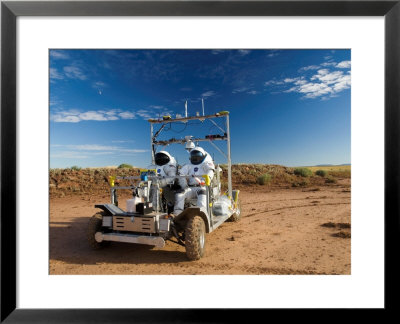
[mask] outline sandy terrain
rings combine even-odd
[[[226,222],[213,232],[206,235],[206,255],[198,261],[188,261],[183,247],[168,241],[163,249],[142,245],[119,243],[113,243],[108,247],[99,251],[91,251],[86,241],[86,228],[89,217],[98,211],[93,207],[97,203],[106,203],[110,200],[108,194],[85,196],[68,196],[50,199],[50,274],[189,274],[245,274],[249,275],[264,274],[351,274],[350,179],[340,179],[337,184],[306,188],[274,189],[259,185],[241,186],[242,219],[238,223]],[[121,207],[125,208],[124,199],[120,199]]]

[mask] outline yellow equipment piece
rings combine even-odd
[[[115,182],[116,176],[109,176],[109,183],[111,187],[114,187],[115,186]]]
[[[140,175],[144,174],[151,175],[155,175],[157,174],[157,170],[155,169],[140,169]]]
[[[207,175],[202,175],[202,176],[205,180],[205,184],[206,186],[210,186],[211,182],[210,177]]]
[[[229,111],[221,111],[220,110],[219,115],[228,115],[229,113]]]
[[[238,189],[235,193],[234,204],[235,210],[237,208],[238,200],[239,191]]]
[[[166,120],[171,119],[171,116],[169,115],[165,116],[163,116],[163,120]]]

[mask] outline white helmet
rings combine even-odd
[[[199,147],[194,147],[190,152],[190,160],[192,164],[197,165],[202,163],[206,157],[207,155],[207,153],[203,148]]]
[[[159,166],[162,166],[168,163],[172,163],[174,164],[176,163],[174,158],[166,151],[161,151],[157,153],[156,153],[154,157],[155,164]]]

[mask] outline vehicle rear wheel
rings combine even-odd
[[[201,258],[204,254],[205,248],[205,224],[203,220],[200,216],[193,216],[188,220],[185,231],[185,245],[187,257],[191,260],[197,260]]]
[[[100,212],[91,217],[88,223],[87,234],[87,238],[89,245],[92,249],[97,250],[108,245],[109,245],[110,242],[106,241],[101,242],[97,242],[95,239],[95,233],[101,231],[102,223],[102,219],[103,213]]]
[[[229,221],[236,222],[240,220],[241,218],[241,207],[240,200],[238,200],[237,205],[237,211],[233,214],[232,215],[229,219]]]

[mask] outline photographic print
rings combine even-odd
[[[49,180],[50,207],[49,228],[49,275],[258,275],[351,274],[351,49],[240,49],[49,49],[49,157],[50,161]]]
[[[399,236],[396,224],[398,151],[398,113],[399,3],[374,1],[361,5],[356,1],[278,2],[271,1],[194,3],[190,2],[57,2],[52,3],[7,1],[2,4],[2,186],[7,189],[2,194],[2,294],[1,319],[11,322],[32,321],[92,321],[127,322],[141,318],[175,321],[178,317],[209,320],[209,314],[197,308],[215,308],[213,320],[226,321],[227,310],[290,308],[392,308],[391,291],[397,284],[390,265],[390,240]],[[181,173],[190,163],[191,142],[201,147],[213,164],[208,177],[194,175],[200,182],[198,186],[180,185]],[[187,287],[196,292],[188,299],[154,299],[154,294],[167,280],[172,287]],[[171,165],[173,181],[156,169],[156,154],[164,150]],[[190,209],[198,211],[197,227],[189,226],[178,216]],[[176,207],[175,200],[183,192],[183,211]],[[122,228],[113,228],[113,216],[121,217]],[[106,293],[110,286],[114,298],[95,298]],[[134,227],[148,217],[151,226]],[[109,240],[124,237],[132,242]]]

